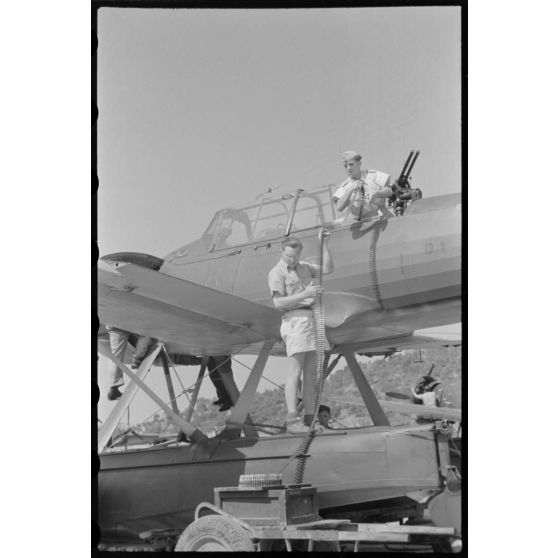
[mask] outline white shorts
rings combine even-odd
[[[286,351],[287,357],[297,353],[312,351],[317,350],[317,333],[313,311],[308,309],[294,309],[288,311],[283,314],[280,332],[286,347]],[[326,337],[326,344],[325,349],[329,350],[330,347]]]

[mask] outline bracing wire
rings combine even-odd
[[[188,390],[194,386],[195,386],[196,382],[192,383],[188,388],[184,388],[184,385],[180,382],[183,391],[174,397],[175,398],[167,403],[168,405],[173,401],[177,401],[184,394],[187,398],[189,402],[190,400],[187,394]],[[233,355],[230,355],[227,360],[224,361],[220,364],[211,370],[207,369],[202,378],[204,378],[224,364],[229,360],[233,359]],[[142,420],[137,423],[140,424],[146,422],[158,413],[161,412],[159,408]],[[171,359],[166,351],[166,349],[163,344],[163,350],[165,350],[166,355],[176,375],[178,376],[178,374]],[[248,346],[248,343],[240,348],[239,352]]]

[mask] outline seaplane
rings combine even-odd
[[[96,444],[101,465],[98,474],[98,523],[103,544],[156,540],[157,533],[177,537],[195,520],[196,508],[203,501],[213,501],[215,487],[236,485],[241,475],[281,474],[285,478],[317,487],[320,517],[327,519],[346,518],[362,521],[424,521],[426,516],[434,525],[460,527],[459,506],[454,505],[459,476],[450,457],[451,429],[443,409],[430,411],[435,420],[428,424],[401,427],[390,425],[386,412],[363,374],[356,355],[389,355],[395,351],[447,343],[414,331],[459,322],[461,318],[461,199],[459,193],[426,198],[419,189],[410,187],[409,174],[419,152],[411,152],[394,186],[389,218],[361,220],[337,212],[332,199],[334,185],[262,195],[253,202],[218,210],[199,239],[185,244],[162,258],[142,253],[119,252],[103,256],[98,263],[98,353],[119,365],[130,382],[99,430]],[[318,261],[322,230],[327,230],[336,271],[324,278],[323,309],[326,333],[331,349],[322,358],[324,381],[341,357],[345,359],[370,416],[372,426],[316,432],[302,457],[297,451],[306,435],[286,433],[279,428],[273,435],[251,420],[249,410],[269,357],[286,355],[279,331],[282,314],[272,305],[266,277],[279,258],[282,240],[292,235],[303,242],[306,261]],[[231,378],[222,376],[233,403],[223,431],[208,438],[191,420],[209,356],[242,354],[258,356],[242,391]],[[157,440],[122,452],[114,442],[114,431],[138,389],[143,391],[164,411],[180,433],[175,439]],[[107,324],[157,340],[152,349],[135,372],[111,353],[106,337]],[[188,409],[180,410],[168,368],[192,355],[202,360]],[[167,380],[168,396],[154,393],[144,382],[147,372],[156,363],[161,365]],[[218,546],[225,539],[219,531],[208,534]],[[303,460],[303,478],[296,478]]]

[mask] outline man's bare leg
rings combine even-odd
[[[285,394],[288,412],[287,417],[287,431],[291,433],[301,433],[309,430],[298,417],[297,406],[300,377],[303,369],[306,353],[297,353],[288,357],[289,365],[287,380],[285,386]]]
[[[297,416],[297,406],[298,388],[300,377],[302,373],[305,357],[305,353],[297,353],[287,358],[288,362],[288,372],[285,387],[285,395],[289,419]]]
[[[316,382],[316,367],[317,363],[316,358],[316,354],[313,350],[305,353],[302,378],[303,382],[304,421],[306,426],[310,426],[315,412]]]

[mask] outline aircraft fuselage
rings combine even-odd
[[[374,311],[352,318],[350,323],[332,333],[334,343],[359,342],[383,337],[411,332],[416,329],[439,326],[459,321],[461,312],[461,194],[451,194],[414,201],[404,216],[390,218],[385,223],[335,224],[323,222],[313,227],[290,231],[290,235],[300,239],[304,246],[301,259],[316,262],[319,247],[318,228],[326,224],[331,232],[329,246],[335,266],[334,272],[324,277],[325,292],[344,292],[366,297],[374,303]],[[166,256],[160,272],[194,282],[266,305],[272,305],[267,279],[268,273],[280,257],[281,243],[285,236],[280,226],[273,237],[242,244],[216,247],[214,240],[219,230],[217,225],[217,231]]]

